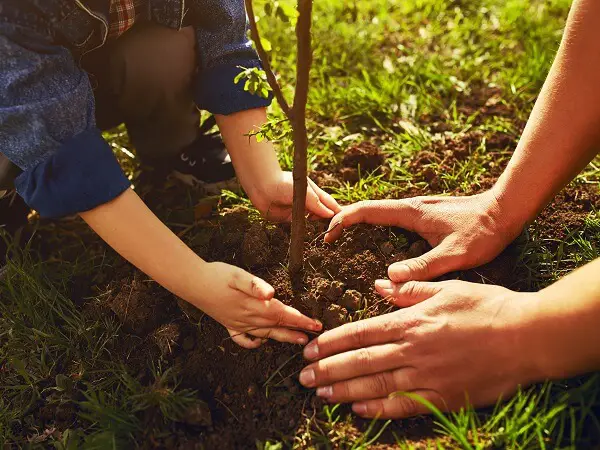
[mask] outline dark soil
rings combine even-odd
[[[210,449],[254,448],[254,441],[294,435],[306,424],[305,418],[319,413],[323,403],[298,383],[297,376],[303,365],[300,347],[271,342],[254,351],[243,350],[231,341],[223,327],[184,302],[179,302],[182,309],[173,308],[177,299],[125,266],[124,273],[114,275],[119,281],[106,305],[105,313],[114,313],[133,336],[150,336],[151,349],[146,341],[139,344],[139,351],[128,347],[128,366],[138,366],[142,378],[149,377],[136,353],[159,354],[182,375],[182,387],[196,389],[207,406],[196,423],[173,423],[173,436],[153,436],[148,441],[156,448],[177,448],[201,444]],[[310,222],[306,259],[306,268],[301,287],[294,289],[285,266],[289,239],[289,225],[272,226],[253,221],[245,209],[236,209],[202,229],[199,234],[190,238],[191,245],[203,258],[240,265],[274,285],[279,299],[322,321],[327,330],[352,321],[385,313],[394,309],[373,290],[374,280],[385,277],[388,264],[424,253],[429,246],[417,237],[397,229],[360,225],[346,231],[340,241],[332,245],[322,242],[326,223]],[[516,262],[508,254],[495,263],[464,275],[468,279],[476,279],[482,275],[501,284],[512,284],[511,271]],[[392,428],[397,435],[418,438],[431,432],[430,418],[418,418],[396,423]],[[369,424],[357,419],[355,423],[357,433]],[[405,234],[407,241],[398,238]]]

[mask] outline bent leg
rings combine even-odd
[[[193,29],[188,27],[179,31],[145,21],[137,25],[103,49],[87,63],[92,82],[96,81],[97,122],[100,127],[107,128],[125,122],[132,142],[140,159],[147,161],[159,160],[177,154],[197,138],[199,126],[199,113],[193,100],[192,84],[196,69],[195,35]]]

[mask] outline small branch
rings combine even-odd
[[[257,52],[262,62],[268,81],[281,108],[288,119],[292,120],[292,110],[284,96],[281,88],[272,69],[268,55],[262,44],[254,12],[253,4],[253,0],[245,0],[246,8],[249,20],[251,35],[256,47]]]
[[[297,82],[295,92],[294,103],[292,108],[295,115],[299,121],[304,119],[306,114],[306,106],[308,101],[309,77],[313,59],[311,39],[312,11],[313,0],[298,0],[298,9],[299,15],[296,30],[298,43],[297,60]]]

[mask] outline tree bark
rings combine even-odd
[[[305,208],[307,193],[307,165],[308,139],[306,123],[306,108],[308,99],[309,77],[312,61],[311,29],[312,21],[312,0],[298,0],[298,7],[299,15],[296,30],[298,44],[297,59],[297,82],[292,110],[293,116],[292,121],[294,141],[294,162],[293,173],[294,191],[292,217],[292,233],[290,245],[290,261],[289,268],[292,275],[297,275],[302,271],[304,262],[304,253],[306,230],[306,217]]]
[[[292,224],[292,233],[290,245],[290,253],[289,270],[294,277],[300,274],[304,265],[304,253],[306,230],[306,201],[308,184],[307,180],[308,172],[307,162],[308,146],[308,137],[306,123],[306,108],[308,99],[309,77],[312,64],[312,47],[311,40],[312,10],[313,0],[298,0],[298,9],[299,15],[296,30],[298,45],[296,71],[296,86],[293,106],[289,106],[271,67],[267,54],[263,47],[255,18],[252,0],[245,0],[252,38],[262,62],[268,81],[281,108],[291,123],[293,130],[294,150]]]

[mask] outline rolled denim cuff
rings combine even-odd
[[[199,108],[215,114],[227,115],[246,110],[263,107],[268,107],[272,101],[272,94],[268,98],[264,98],[244,90],[244,82],[235,83],[234,81],[237,75],[243,70],[240,67],[250,68],[261,67],[259,60],[241,60],[235,62],[201,70],[198,76],[195,92],[195,99],[196,103]]]
[[[68,141],[55,153],[35,166],[21,173],[15,180],[15,187],[26,203],[43,217],[54,218],[62,217],[90,210],[115,198],[132,185],[125,175],[111,150],[98,129],[92,129],[83,132]]]

